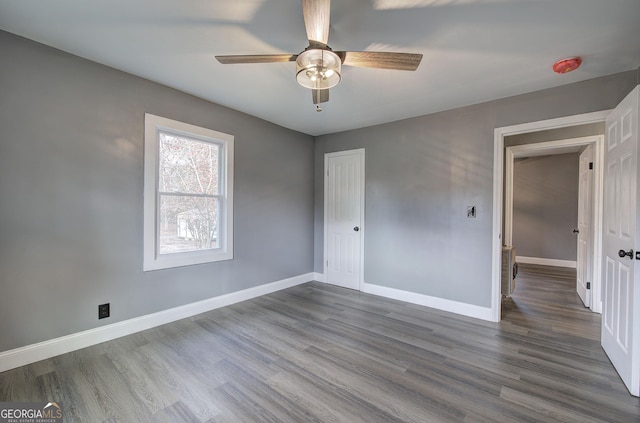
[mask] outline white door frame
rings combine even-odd
[[[503,240],[502,233],[504,199],[507,194],[502,190],[505,188],[504,173],[506,167],[504,163],[505,158],[504,137],[514,135],[593,123],[604,122],[610,110],[601,111],[540,121],[526,123],[504,127],[495,128],[494,132],[493,219],[492,264],[492,281],[491,310],[492,320],[498,322],[501,318],[501,256]],[[604,150],[604,144],[599,149],[596,145],[595,160],[602,166]],[[600,168],[600,180],[594,180],[594,192],[602,192],[602,172]],[[601,252],[601,234],[599,234],[600,242],[596,238],[594,245],[599,245],[596,249]],[[513,163],[513,158],[508,162],[512,173]],[[511,243],[511,228],[509,224],[509,241]],[[513,193],[511,184],[510,191],[511,200]],[[512,223],[512,209],[509,217]],[[600,293],[598,292],[598,303],[600,303]],[[507,226],[505,220],[505,233]]]
[[[327,207],[328,201],[328,159],[331,157],[337,157],[343,155],[356,154],[360,157],[361,173],[360,175],[362,183],[360,199],[361,206],[360,209],[360,222],[359,230],[360,244],[359,271],[358,291],[364,291],[364,233],[366,228],[365,221],[365,189],[366,185],[365,174],[365,148],[359,149],[347,150],[329,153],[325,153],[324,158],[324,212],[323,223],[324,227],[323,246],[323,278],[326,282],[328,273],[327,261],[328,257],[328,233],[327,235],[328,227],[327,217],[328,213]]]
[[[603,134],[584,137],[514,146],[505,148],[505,166],[504,227],[504,241],[506,245],[512,245],[513,229],[513,206],[514,158],[554,154],[573,151],[577,148],[591,144],[594,148],[594,180],[592,200],[592,237],[593,241],[592,258],[592,297],[590,309],[595,312],[601,313],[602,308],[601,297],[601,262],[600,258],[602,253],[603,197],[604,136]]]

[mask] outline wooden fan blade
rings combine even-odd
[[[302,0],[303,15],[308,39],[312,45],[314,41],[326,45],[328,41],[328,37],[330,22],[330,0]]]
[[[374,52],[364,51],[360,52],[342,51],[334,51],[341,58],[343,65],[361,67],[400,70],[414,71],[418,68],[423,56],[422,54],[383,52]]]
[[[262,63],[284,62],[295,61],[298,55],[294,54],[274,54],[272,55],[233,55],[215,56],[218,61],[223,64],[239,64]]]
[[[329,89],[315,90],[316,89],[312,90],[312,94],[313,104],[318,104],[329,101]]]

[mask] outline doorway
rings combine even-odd
[[[494,129],[494,173],[493,206],[492,285],[492,317],[494,321],[501,321],[501,261],[502,245],[511,242],[512,208],[506,207],[505,198],[513,198],[513,187],[512,182],[507,182],[506,175],[513,173],[513,156],[506,160],[505,138],[509,136],[588,124],[604,122],[610,111],[602,111],[510,126]],[[604,136],[596,140],[581,140],[582,145],[593,143],[595,147],[595,161],[601,169],[596,169],[599,173],[594,192],[602,193],[602,170],[604,150]],[[530,144],[530,148],[542,151],[551,148],[575,148],[571,141],[563,144],[547,144],[541,143]],[[598,255],[601,251],[601,240],[596,239],[594,245]],[[602,203],[601,198],[593,200]],[[599,297],[594,303],[600,303]],[[597,233],[597,227],[593,231]]]
[[[602,185],[603,175],[602,171],[604,148],[604,134],[576,138],[512,146],[505,148],[505,185],[504,208],[505,212],[504,225],[504,245],[513,245],[514,175],[515,159],[581,152],[586,148],[593,155],[593,181],[597,182],[592,192],[589,208],[590,212],[589,224],[575,225],[582,226],[583,234],[576,229],[578,240],[589,240],[589,245],[582,256],[575,257],[577,264],[578,282],[584,283],[584,274],[592,276],[589,286],[590,295],[587,304],[585,300],[586,296],[583,292],[581,297],[585,303],[592,311],[600,313],[602,309],[600,290],[601,261],[597,259],[601,255],[602,234]],[[557,264],[551,259],[546,263],[528,262],[533,264],[564,265],[560,259]],[[583,252],[578,242],[577,249]],[[580,286],[576,287],[580,294]],[[585,196],[584,192],[579,194]]]

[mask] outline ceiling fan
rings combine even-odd
[[[337,85],[341,79],[341,65],[360,67],[415,71],[421,62],[423,54],[361,51],[357,52],[349,51],[334,51],[327,45],[330,19],[330,0],[302,0],[302,8],[309,46],[299,54],[236,55],[227,55],[215,56],[218,61],[223,64],[263,63],[284,62],[296,61],[296,77],[299,84],[312,90],[312,98],[317,110],[321,111],[319,104],[329,100],[329,89]]]

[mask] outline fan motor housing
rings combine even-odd
[[[308,49],[299,54],[296,60],[296,77],[299,84],[310,89],[328,89],[337,85],[341,79],[341,60],[339,56],[331,50],[323,49]]]

